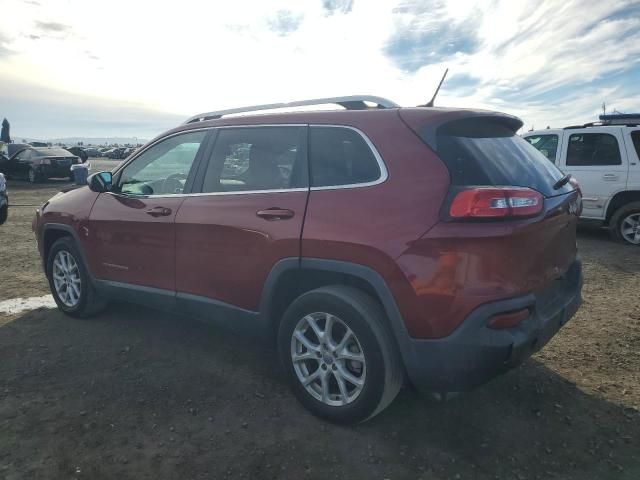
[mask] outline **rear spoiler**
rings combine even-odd
[[[443,128],[452,131],[469,129],[474,126],[482,126],[488,123],[505,127],[514,134],[523,126],[523,122],[517,117],[504,113],[481,110],[422,108],[404,108],[399,110],[400,116],[405,123],[418,134],[427,145],[437,152],[437,135]]]

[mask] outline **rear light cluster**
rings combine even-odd
[[[524,217],[533,216],[541,212],[543,208],[544,198],[539,192],[528,188],[520,187],[476,187],[460,191],[454,198],[449,209],[449,216],[455,219],[472,218],[487,218]]]

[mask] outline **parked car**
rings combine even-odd
[[[640,245],[640,114],[635,119],[629,117],[626,124],[613,124],[609,122],[568,127],[563,129],[551,129],[527,132],[523,137],[563,171],[577,178],[580,183],[583,195],[583,209],[581,218],[608,228],[615,239],[627,244]]]
[[[54,147],[31,147],[29,146],[15,153],[8,163],[8,174],[14,177],[23,177],[28,179],[31,183],[35,183],[43,181],[49,178],[61,178],[66,177],[71,178],[71,165],[81,163],[79,158],[66,150],[62,148]]]
[[[119,147],[108,150],[104,154],[104,156],[108,158],[115,159],[122,159],[125,148],[123,147]]]
[[[102,152],[99,150],[95,148],[91,147],[86,147],[88,148],[84,148],[84,151],[88,157],[100,157],[102,156]]]
[[[83,148],[79,147],[75,146],[77,147],[65,147],[65,150],[80,158],[83,164],[84,163],[88,160],[88,155]]]
[[[8,197],[6,181],[4,175],[0,172],[0,226],[6,222],[8,215]]]
[[[7,143],[2,143],[0,146],[0,173],[4,173],[5,175],[9,175],[9,162],[12,157],[18,152],[30,146],[29,144]]]
[[[582,272],[575,245],[581,192],[576,185],[516,133],[523,122],[507,114],[459,109],[403,108],[379,97],[346,97],[290,103],[290,107],[339,102],[345,111],[313,111],[228,117],[237,110],[200,114],[160,136],[110,172],[92,174],[89,186],[56,195],[37,211],[33,226],[51,290],[60,311],[79,318],[98,313],[110,299],[136,302],[221,322],[239,332],[275,338],[280,359],[296,396],[312,413],[335,422],[361,422],[381,412],[395,397],[406,377],[421,389],[441,394],[468,390],[517,365],[540,348],[573,316],[581,302]]]

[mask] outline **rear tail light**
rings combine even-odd
[[[530,315],[529,309],[524,309],[522,310],[506,313],[499,314],[491,317],[488,323],[489,328],[496,329],[501,329],[512,328],[517,326]]]
[[[520,187],[476,187],[461,191],[455,197],[450,205],[449,216],[456,219],[469,218],[486,218],[519,217],[532,216],[542,212],[544,200],[540,193],[532,189]]]
[[[578,181],[573,177],[572,176],[569,180],[569,184],[573,186],[580,194],[582,194],[581,189],[581,187]]]

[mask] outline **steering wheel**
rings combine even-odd
[[[183,173],[177,173],[168,176],[163,182],[162,187],[162,192],[169,194],[178,193],[182,193],[184,186],[184,182],[187,178],[187,175]]]

